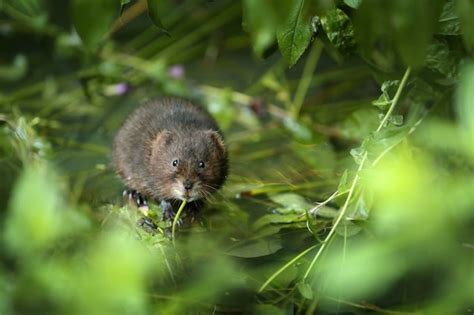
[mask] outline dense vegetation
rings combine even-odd
[[[186,1],[120,0],[4,0],[0,2],[0,297],[0,314],[380,314],[472,314],[474,310],[473,234],[474,212],[474,2],[467,0],[252,0]],[[110,143],[125,116],[143,101],[164,95],[183,96],[207,107],[223,128],[230,155],[231,172],[225,187],[207,202],[202,223],[181,227],[172,241],[169,222],[161,222],[159,205],[151,205],[159,229],[154,235],[136,226],[140,214],[121,199],[122,185],[110,166]]]

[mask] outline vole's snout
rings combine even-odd
[[[193,182],[190,180],[185,180],[183,183],[183,185],[185,189],[186,190],[188,191],[192,189],[193,185]]]

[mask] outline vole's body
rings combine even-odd
[[[227,173],[227,155],[223,140],[216,122],[203,110],[182,99],[172,98],[165,98],[150,102],[140,107],[131,114],[125,122],[115,138],[113,150],[113,163],[118,173],[130,189],[134,190],[142,195],[169,204],[174,200],[183,200],[194,201],[204,198],[221,187],[225,180]]]

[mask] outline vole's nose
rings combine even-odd
[[[187,180],[183,182],[183,185],[186,190],[188,190],[192,189],[193,185],[193,183],[189,180]]]

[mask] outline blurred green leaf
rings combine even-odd
[[[376,45],[390,49],[390,45],[394,43],[403,61],[409,66],[416,67],[422,65],[430,42],[437,25],[443,2],[439,0],[421,0],[417,1],[407,0],[390,1],[376,0],[364,0],[357,11],[356,35],[358,40],[368,55]],[[390,12],[389,16],[386,12]]]
[[[305,216],[298,214],[269,214],[263,216],[256,221],[255,220],[254,226],[253,224],[254,229],[258,229],[270,224],[285,224],[306,221]]]
[[[60,182],[53,170],[42,164],[28,167],[23,173],[17,182],[10,202],[9,211],[6,221],[5,237],[8,247],[17,254],[25,255],[29,253],[43,250],[52,246],[62,236],[75,232],[85,223],[84,218],[80,217],[77,213],[73,213],[65,204],[60,189]]]
[[[323,174],[329,176],[331,175],[335,167],[335,163],[336,159],[334,150],[333,146],[329,143],[325,141],[318,143],[305,143],[303,144],[295,141],[291,143],[291,147],[298,156],[301,159],[309,165],[309,166],[315,170],[319,170]]]
[[[275,42],[276,30],[279,25],[281,25],[282,16],[280,15],[280,11],[285,11],[285,9],[290,2],[278,0],[263,0],[259,1],[249,0],[244,0],[242,6],[242,25],[244,30],[250,34],[254,51],[259,56],[263,56],[264,51],[268,48]],[[265,11],[265,15],[261,13]]]
[[[309,300],[313,299],[313,292],[311,286],[308,284],[303,282],[299,282],[297,285],[298,290],[304,298],[309,299]]]
[[[64,308],[66,314],[72,311],[78,314],[114,314],[117,308],[126,309],[135,314],[144,314],[146,309],[145,289],[148,281],[146,277],[153,270],[158,273],[163,267],[163,257],[150,253],[135,237],[126,230],[114,225],[110,230],[102,232],[93,243],[77,252],[77,257],[66,262],[61,259],[50,259],[42,263],[33,272],[47,292],[56,298],[56,303]]]
[[[285,315],[286,313],[285,311],[281,309],[274,305],[268,304],[259,304],[255,306],[253,310],[255,312],[252,314],[265,315]]]
[[[362,227],[356,224],[351,220],[347,219],[348,220],[344,220],[342,224],[338,226],[337,230],[336,228],[336,233],[341,236],[344,237],[350,237],[354,236],[358,234],[362,231]]]
[[[116,0],[73,0],[71,4],[73,22],[76,30],[80,37],[83,43],[89,50],[94,51],[98,48],[99,44],[105,39],[115,18],[119,12],[119,5]]]
[[[28,60],[24,55],[20,54],[15,56],[14,60],[12,65],[0,65],[0,80],[9,81],[16,81],[22,79],[26,75],[28,68]]]
[[[243,244],[233,248],[225,253],[229,255],[233,256],[245,258],[251,258],[265,256],[270,255],[276,252],[282,248],[281,239],[272,238],[267,240],[260,240],[247,242]]]
[[[304,197],[294,193],[284,193],[282,194],[273,195],[269,196],[272,201],[281,205],[281,207],[276,210],[280,213],[288,213],[290,212],[301,213],[301,214],[310,209],[313,206],[308,202],[306,201]]]
[[[330,255],[321,270],[326,276],[330,277],[331,281],[327,281],[327,294],[341,297],[343,299],[364,299],[368,296],[384,290],[389,284],[392,281],[404,271],[406,264],[400,260],[398,255],[387,253],[386,246],[368,243],[360,246],[353,245],[347,250],[343,264],[339,254]]]
[[[357,9],[360,5],[362,1],[363,0],[344,0],[344,3],[349,6],[355,9]]]
[[[462,34],[465,45],[467,49],[471,54],[471,56],[474,55],[474,19],[472,18],[474,15],[474,2],[467,0],[457,1],[457,12],[459,16],[461,22],[461,26]]]
[[[278,27],[276,37],[277,35],[278,44],[281,52],[287,61],[290,67],[294,65],[309,45],[312,34],[311,25],[310,4],[310,0],[295,0],[291,2],[291,7],[283,24]]]
[[[165,29],[163,25],[160,17],[162,13],[162,9],[160,5],[161,0],[147,0],[147,2],[148,14],[154,25],[161,31],[168,35],[169,35],[169,32]]]

